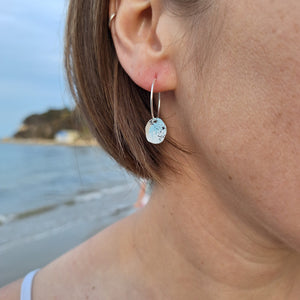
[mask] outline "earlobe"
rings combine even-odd
[[[176,87],[176,72],[171,55],[169,40],[165,39],[168,34],[159,34],[171,28],[158,28],[163,11],[159,0],[122,0],[117,4],[112,0],[110,8],[110,17],[113,13],[117,13],[111,24],[111,29],[112,35],[119,61],[124,69],[136,84],[146,90],[150,91],[154,78],[156,78],[155,92],[160,92],[174,90]]]

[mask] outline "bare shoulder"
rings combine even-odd
[[[57,259],[39,271],[35,278],[32,292],[34,300],[61,299],[110,299],[103,293],[110,288],[106,285],[109,281],[108,278],[113,278],[115,270],[118,270],[118,266],[121,258],[120,253],[126,250],[126,232],[130,225],[129,217],[107,228],[72,250]]]
[[[22,279],[20,279],[16,281],[7,285],[0,289],[0,300],[19,300],[20,298],[20,294],[22,282]]]

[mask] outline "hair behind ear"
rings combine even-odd
[[[101,146],[106,151],[121,165],[134,174],[140,177],[150,178],[160,182],[162,175],[161,169],[168,168],[176,172],[175,164],[166,152],[166,143],[181,149],[177,144],[168,137],[162,145],[153,145],[147,142],[144,129],[147,122],[151,117],[149,103],[149,93],[136,85],[122,68],[118,61],[108,26],[109,16],[109,1],[88,0],[70,0],[65,35],[65,68],[71,92],[78,106],[88,123],[90,130]]]

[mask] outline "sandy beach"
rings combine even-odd
[[[41,268],[66,252],[80,244],[111,224],[137,211],[133,206],[137,196],[138,188],[133,182],[126,188],[109,195],[108,194],[101,198],[101,201],[96,200],[74,204],[68,204],[42,214],[31,216],[30,222],[34,222],[37,226],[44,222],[52,222],[51,226],[45,231],[38,231],[33,235],[18,237],[17,232],[29,222],[26,218],[0,227],[0,236],[11,234],[9,235],[17,237],[2,245],[0,243],[0,287],[5,285],[17,279],[25,276],[28,272],[37,268]],[[74,217],[61,224],[57,224],[55,220],[60,215],[73,215]]]
[[[89,147],[94,146],[98,146],[100,147],[96,140],[92,138],[90,139],[77,139],[76,141],[69,143],[57,142],[59,141],[48,139],[35,139],[29,138],[31,139],[13,138],[2,138],[4,139],[0,139],[0,143],[7,144],[12,144],[33,145],[53,145],[58,146],[56,145],[69,146],[79,146],[83,147],[85,146]]]

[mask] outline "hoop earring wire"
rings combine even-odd
[[[148,122],[145,128],[146,137],[147,141],[153,144],[159,144],[163,142],[166,136],[167,132],[167,128],[165,123],[159,118],[161,99],[161,95],[159,91],[158,96],[158,100],[157,117],[155,117],[154,112],[153,104],[154,92],[154,87],[156,80],[155,78],[154,80],[151,87],[150,100],[150,106],[152,119],[148,121]]]
[[[154,80],[151,87],[150,101],[151,115],[153,120],[155,117],[153,112],[154,110],[153,105],[153,101],[154,87],[156,80],[155,78]],[[161,94],[159,91],[158,96],[158,105],[157,118],[159,118],[160,107],[161,99]]]

